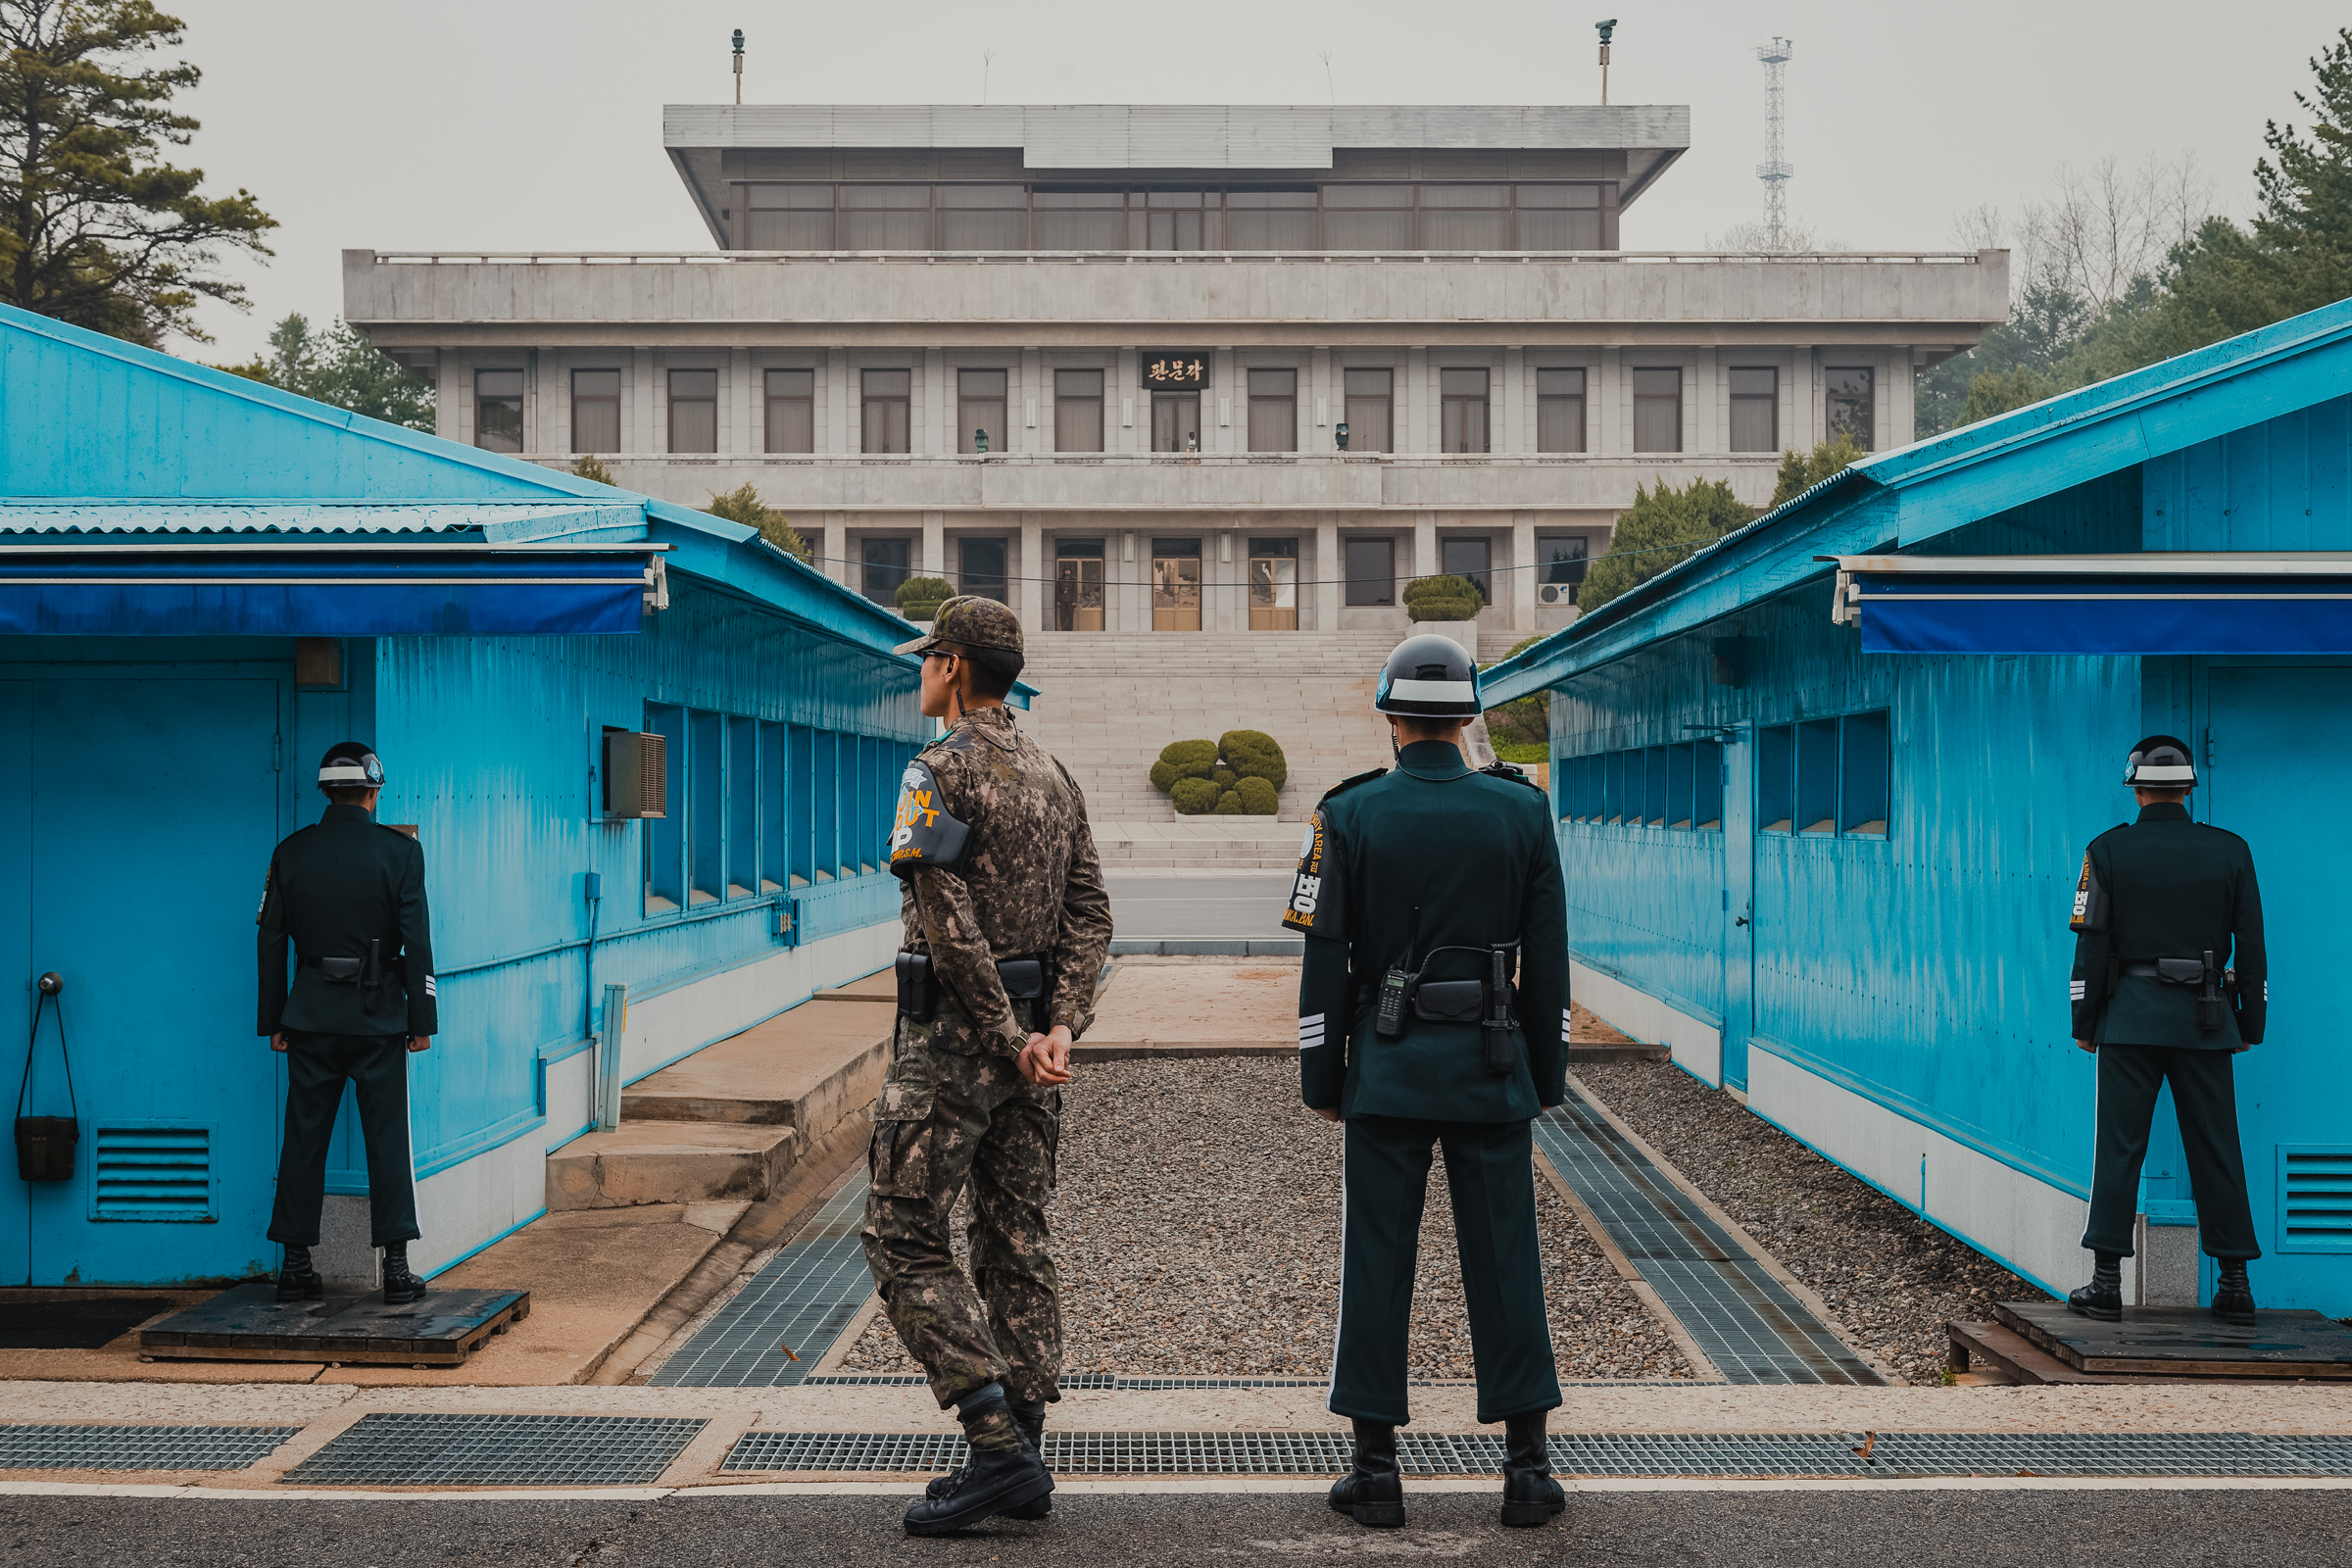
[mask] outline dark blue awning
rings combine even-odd
[[[646,607],[665,602],[659,546],[527,546],[375,544],[290,545],[282,542],[266,546],[178,543],[171,546],[0,546],[0,633],[192,636],[197,635],[318,636],[606,634],[637,632]]]
[[[2278,654],[2352,654],[2352,557],[2334,553],[2144,553],[2086,557],[1834,557],[1839,567],[1833,615],[1842,624],[1859,624],[1864,652],[1930,654],[2170,655]]]

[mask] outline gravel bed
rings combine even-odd
[[[1947,1359],[1946,1321],[1988,1318],[1993,1300],[2046,1300],[2042,1292],[1753,1114],[1727,1093],[1711,1090],[1668,1062],[1578,1066],[1576,1075],[1598,1099],[1822,1298],[1850,1341],[1877,1353],[1912,1383],[1936,1383]]]
[[[1295,1063],[1277,1058],[1121,1060],[1088,1066],[1065,1092],[1054,1247],[1064,1289],[1065,1368],[1134,1375],[1328,1377],[1336,1324],[1340,1258],[1340,1132],[1299,1107]],[[1537,1192],[1553,1344],[1562,1379],[1663,1379],[1693,1375],[1670,1337],[1626,1285],[1548,1182],[1539,1178]],[[1433,1160],[1419,1262],[1408,1372],[1418,1378],[1466,1379],[1474,1374],[1442,1160]],[[915,1371],[885,1318],[877,1317],[844,1361],[844,1371]]]

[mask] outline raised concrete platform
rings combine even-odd
[[[758,1200],[768,1196],[793,1166],[801,1150],[794,1128],[764,1123],[655,1121],[624,1123],[619,1129],[581,1136],[548,1157],[547,1205],[551,1212],[720,1200]]]
[[[1284,1054],[1297,1051],[1298,960],[1274,958],[1156,957],[1137,956],[1120,957],[1097,999],[1096,1019],[1076,1052],[1081,1060],[1144,1055]]]

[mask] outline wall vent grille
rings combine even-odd
[[[95,1131],[92,1178],[92,1218],[100,1220],[203,1221],[213,1219],[211,1129],[204,1127],[100,1123]]]
[[[2276,1244],[2280,1251],[2352,1253],[2352,1145],[2278,1146],[2278,1214]]]

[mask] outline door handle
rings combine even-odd
[[[1735,924],[1736,927],[1743,927],[1749,925],[1749,919],[1745,916],[1736,917]]]

